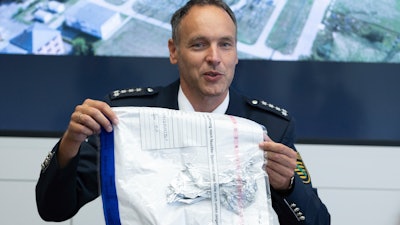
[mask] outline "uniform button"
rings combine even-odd
[[[257,100],[253,100],[252,103],[253,105],[257,105],[258,103],[258,101]]]
[[[303,221],[305,220],[305,216],[303,216],[299,217],[300,220]]]
[[[294,203],[293,202],[290,206],[291,208],[295,208],[297,205]]]
[[[303,215],[302,212],[298,212],[296,215],[298,216],[296,217],[301,217]]]
[[[294,211],[295,213],[296,211],[296,213],[300,211],[300,209],[299,208],[295,208]]]

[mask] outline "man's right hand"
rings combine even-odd
[[[70,122],[66,131],[63,136],[59,146],[57,157],[60,167],[62,168],[66,166],[72,158],[76,156],[79,150],[81,143],[86,140],[87,137],[91,135],[100,133],[102,127],[108,132],[112,132],[112,125],[118,124],[118,118],[107,103],[97,100],[87,99],[80,105],[76,106],[75,111],[72,113]]]

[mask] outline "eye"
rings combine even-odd
[[[234,46],[232,42],[228,41],[224,42],[222,42],[220,43],[220,47],[224,49],[230,49]]]
[[[194,49],[201,49],[205,48],[206,44],[207,43],[201,42],[196,42],[194,43],[190,46]]]
[[[223,47],[231,47],[232,45],[232,43],[228,42],[224,42],[220,45]]]

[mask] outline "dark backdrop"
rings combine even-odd
[[[303,143],[361,144],[400,145],[400,106],[398,101],[400,94],[398,87],[400,83],[400,64],[358,63],[310,62],[285,62],[261,60],[241,60],[238,65],[233,86],[245,94],[265,100],[288,110],[296,118],[297,124],[298,141]],[[171,82],[178,77],[177,68],[169,63],[167,58],[100,57],[15,55],[0,55],[0,87],[1,93],[0,136],[31,136],[50,137],[59,136],[65,130],[74,107],[86,98],[102,99],[106,94],[115,89],[122,88],[163,85]]]

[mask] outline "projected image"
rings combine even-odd
[[[400,2],[396,0],[363,0],[357,1],[337,0],[229,0],[227,2],[236,14],[238,21],[238,50],[240,59],[259,59],[295,61],[302,60],[352,62],[383,62],[396,63],[400,62]],[[185,4],[186,0],[63,0],[56,1],[52,0],[0,0],[0,54],[91,55],[101,56],[154,57],[168,57],[167,42],[171,35],[170,17],[177,8]]]

